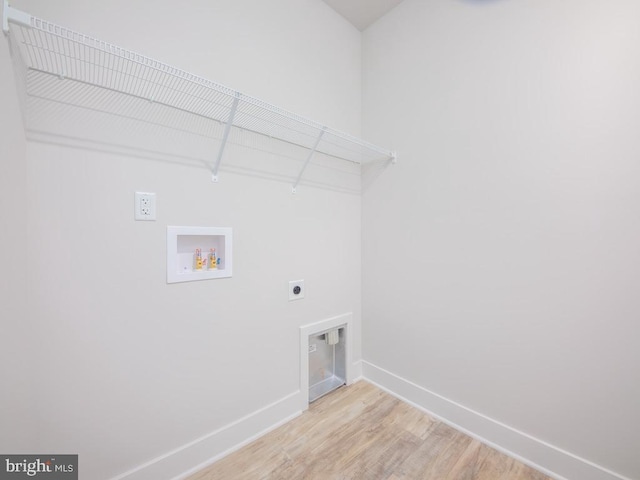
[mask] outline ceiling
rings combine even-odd
[[[400,3],[403,0],[322,0],[340,14],[361,31],[365,29],[376,21]]]

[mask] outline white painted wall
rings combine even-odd
[[[384,172],[384,180],[371,181],[363,197],[363,360],[446,398],[629,478],[640,478],[640,385],[639,379],[640,297],[640,134],[640,30],[637,26],[640,4],[631,0],[420,1],[407,0],[363,34],[363,135],[398,149],[400,163]],[[503,445],[518,453],[517,445]]]
[[[357,330],[360,324],[360,196],[304,186],[292,197],[289,184],[221,171],[221,183],[213,185],[205,168],[178,161],[161,161],[145,155],[107,153],[100,148],[70,148],[66,139],[28,142],[26,168],[27,188],[19,187],[17,195],[30,198],[26,206],[28,227],[29,315],[36,329],[34,361],[38,371],[37,400],[38,436],[29,451],[79,453],[82,479],[106,479],[125,472],[297,392],[299,385],[299,326],[352,311]],[[326,5],[316,0],[246,0],[230,2],[116,1],[106,2],[15,0],[15,7],[143,53],[357,135],[360,131],[360,34]],[[234,228],[234,278],[166,285],[165,246],[167,225],[226,226]],[[148,191],[157,193],[158,222],[133,222],[133,192]],[[187,461],[157,472],[136,474],[135,478],[166,478],[221,453],[214,448],[192,454]],[[287,281],[301,278],[306,279],[306,300],[288,303]],[[231,156],[247,155],[268,162],[268,156],[236,149]],[[298,410],[297,396],[293,409],[279,413],[278,421]],[[354,359],[360,359],[360,343],[354,343]]]
[[[0,402],[0,451],[22,453],[30,443],[32,431],[31,427],[33,419],[30,414],[30,386],[34,379],[31,367],[31,331],[25,314],[27,299],[27,245],[26,212],[27,208],[25,151],[26,145],[13,74],[10,64],[9,44],[5,36],[0,34],[0,123],[0,219],[1,223],[0,246],[0,264],[4,273],[0,276],[0,372]]]

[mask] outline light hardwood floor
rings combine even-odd
[[[347,387],[343,387],[314,402],[304,414],[192,476],[187,480],[276,480],[345,480],[349,479],[376,480],[424,479],[433,480],[551,480],[546,476],[502,454],[442,423],[364,381]]]

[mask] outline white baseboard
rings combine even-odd
[[[457,403],[377,366],[362,360],[362,370],[364,379],[372,383],[396,397],[422,410],[464,433],[528,465],[557,480],[632,480],[585,459],[559,448]]]
[[[352,363],[352,377],[348,385],[355,383],[363,379],[363,373],[362,360],[359,360]]]
[[[176,480],[183,479],[260,437],[301,414],[300,405],[300,392],[296,391],[246,416],[208,434],[115,477],[110,480],[154,480],[169,479]]]

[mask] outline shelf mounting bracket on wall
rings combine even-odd
[[[2,28],[4,33],[7,34],[9,33],[9,19],[14,23],[24,26],[29,27],[31,26],[31,22],[32,16],[26,13],[16,9],[10,6],[8,0],[3,0],[3,7]]]
[[[236,92],[226,125],[218,154],[217,160],[213,169],[212,178],[212,182],[218,182],[218,172],[224,152],[230,131],[233,125],[234,119],[236,113],[240,98],[241,93]]]
[[[292,193],[295,194],[297,193],[297,187],[305,170],[314,154],[317,150],[319,144],[323,136],[327,129],[327,127],[323,127],[315,142],[314,146],[313,146],[294,183],[292,187]]]
[[[3,3],[3,11],[2,24],[2,28],[4,33],[7,34],[9,29],[8,24],[8,11],[9,7],[8,0],[4,0]]]

